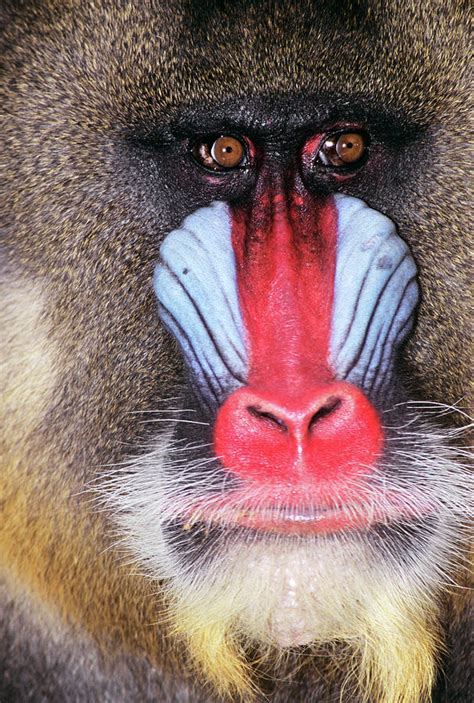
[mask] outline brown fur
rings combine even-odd
[[[1,133],[8,165],[2,186],[3,247],[0,262],[5,274],[8,303],[0,308],[2,342],[7,358],[0,369],[1,409],[4,415],[0,480],[0,558],[9,573],[7,583],[13,610],[24,600],[58,616],[73,642],[77,631],[106,654],[107,663],[97,664],[97,679],[106,677],[109,664],[130,656],[123,669],[141,672],[144,686],[125,677],[116,701],[212,701],[204,683],[195,680],[179,644],[172,644],[157,586],[124,562],[110,514],[100,508],[88,492],[102,465],[117,462],[137,451],[145,433],[138,411],[154,409],[161,394],[170,393],[181,371],[174,349],[160,328],[149,282],[161,237],[181,220],[166,208],[150,159],[137,164],[127,152],[128,135],[143,124],[160,124],[199,100],[220,103],[237,94],[244,101],[274,94],[347,92],[405,112],[415,123],[424,125],[430,137],[406,155],[410,178],[394,183],[387,166],[375,184],[369,205],[389,211],[408,240],[420,267],[423,298],[417,328],[405,354],[406,374],[420,397],[450,404],[469,400],[472,347],[467,339],[469,324],[468,232],[472,216],[468,187],[467,15],[463,3],[377,2],[275,2],[211,3],[173,2],[100,3],[51,0],[43,2],[7,3],[4,9],[2,104],[6,111]],[[272,702],[338,700],[342,676],[326,656],[314,667],[289,658],[278,666],[280,682],[262,681]],[[454,654],[445,665],[448,694],[442,677],[434,700],[468,703],[466,615],[469,593],[453,587],[445,606],[446,639]],[[45,700],[22,683],[6,653],[5,700]],[[61,689],[73,669],[58,653],[60,676],[44,684],[47,701],[61,700]],[[24,623],[22,633],[5,628],[4,645],[28,653],[29,625]],[[163,691],[155,680],[148,685],[143,672],[158,670],[163,681],[180,680]],[[133,173],[141,167],[157,194],[154,200]],[[44,648],[54,623],[41,626]]]

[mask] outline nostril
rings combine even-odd
[[[251,387],[243,387],[232,393],[219,410],[214,429],[214,443],[215,451],[223,467],[243,479],[262,483],[284,482],[287,487],[291,482],[304,486],[306,481],[316,479],[326,482],[334,479],[341,480],[358,474],[361,468],[367,473],[383,448],[383,434],[377,412],[370,402],[358,388],[348,383],[336,381],[315,386],[310,384],[304,393],[282,394],[276,389],[262,391]]]
[[[319,421],[323,419],[337,411],[342,404],[342,400],[337,397],[330,397],[312,416],[309,423],[308,428],[309,433]]]
[[[263,410],[255,406],[248,406],[247,409],[248,413],[257,419],[278,427],[281,431],[288,432],[288,427],[282,419],[271,413]]]

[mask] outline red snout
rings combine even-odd
[[[323,485],[335,481],[344,485],[351,476],[368,474],[382,448],[383,434],[378,416],[372,405],[356,386],[344,382],[333,382],[311,388],[295,397],[279,395],[278,391],[269,392],[249,387],[240,389],[232,394],[223,405],[218,415],[215,428],[215,450],[225,468],[244,480],[266,485],[273,484],[285,485],[290,491],[309,484]]]

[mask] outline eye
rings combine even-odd
[[[195,144],[193,151],[193,155],[197,162],[209,169],[216,171],[224,171],[238,168],[246,165],[248,156],[247,151],[247,146],[244,140],[231,135],[222,135],[215,138],[206,139]]]
[[[348,167],[361,165],[367,157],[367,138],[362,132],[345,132],[328,136],[322,144],[318,153],[318,158],[325,166],[340,167]]]

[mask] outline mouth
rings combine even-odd
[[[312,505],[301,503],[286,505],[260,504],[254,508],[249,501],[245,506],[241,500],[239,507],[228,498],[212,504],[195,506],[184,515],[183,528],[190,531],[197,524],[210,527],[233,528],[243,528],[259,532],[286,535],[320,535],[351,531],[365,531],[377,525],[387,525],[398,522],[414,522],[433,513],[434,507],[426,503],[407,499],[406,495],[396,495],[388,500],[386,496],[375,504],[352,503],[330,506]]]

